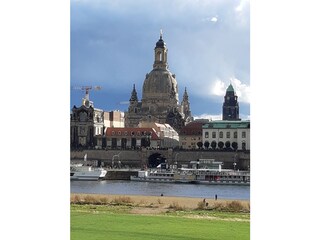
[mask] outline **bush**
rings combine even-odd
[[[197,207],[198,205],[197,209],[199,210],[201,210],[205,209],[206,205],[207,204],[203,201],[199,201],[201,202],[198,202]]]
[[[173,202],[173,203],[169,205],[169,209],[180,210],[185,210],[185,207],[180,206],[177,202]]]
[[[118,197],[114,199],[111,201],[111,203],[119,205],[123,205],[132,204],[133,202],[131,198],[129,197]]]
[[[243,211],[244,209],[244,208],[241,203],[242,202],[236,201],[231,201],[233,202],[228,202],[227,204],[227,208],[229,211],[240,212],[238,211]]]

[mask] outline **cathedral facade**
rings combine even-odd
[[[154,49],[154,61],[153,68],[150,73],[147,73],[144,82],[142,92],[142,98],[140,102],[134,84],[131,95],[128,110],[125,114],[125,127],[137,127],[140,122],[156,122],[162,124],[170,124],[174,129],[178,131],[189,122],[193,120],[192,118],[187,90],[185,89],[182,102],[179,104],[178,91],[178,85],[175,74],[171,73],[168,68],[167,57],[168,50],[166,44],[162,38],[162,34],[160,34],[160,39],[158,40]]]

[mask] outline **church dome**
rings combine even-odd
[[[164,48],[166,45],[161,36],[160,38],[156,44],[156,47]]]
[[[142,98],[145,99],[149,99],[149,98],[153,99],[157,98],[158,100],[162,99],[175,98],[177,102],[178,100],[177,80],[174,78],[170,71],[163,69],[154,69],[148,74],[147,75],[143,85],[143,94]]]

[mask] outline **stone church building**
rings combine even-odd
[[[178,85],[175,74],[173,74],[169,71],[167,59],[168,50],[166,44],[162,38],[162,32],[160,38],[156,43],[154,50],[154,61],[153,68],[150,73],[147,73],[144,82],[142,92],[142,98],[140,102],[134,84],[131,95],[128,110],[125,114],[125,127],[137,127],[140,122],[154,122],[162,124],[169,124],[178,132],[185,125],[193,120],[191,113],[188,95],[186,88],[184,92],[182,102],[179,104],[178,91]]]

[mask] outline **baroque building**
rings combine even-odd
[[[226,92],[224,99],[223,108],[223,120],[241,120],[239,117],[239,109],[238,98],[236,94],[232,85],[230,84],[227,89]]]
[[[124,113],[120,111],[116,111],[106,112],[101,109],[95,108],[92,101],[89,100],[89,87],[85,87],[86,93],[85,97],[82,100],[82,105],[79,107],[74,106],[72,109],[72,112],[70,116],[70,141],[71,147],[76,149],[81,148],[93,148],[100,149],[106,147],[106,143],[105,132],[107,128],[114,127],[124,127]]]
[[[150,73],[147,73],[144,82],[142,92],[142,98],[140,102],[134,84],[131,95],[128,110],[125,114],[125,127],[137,127],[141,121],[156,122],[162,124],[170,124],[175,130],[179,131],[187,123],[193,120],[192,118],[187,90],[185,90],[181,104],[179,104],[178,91],[178,86],[175,74],[173,74],[169,71],[167,59],[168,50],[166,44],[162,38],[162,33],[161,33],[154,49],[154,61],[153,68]]]

